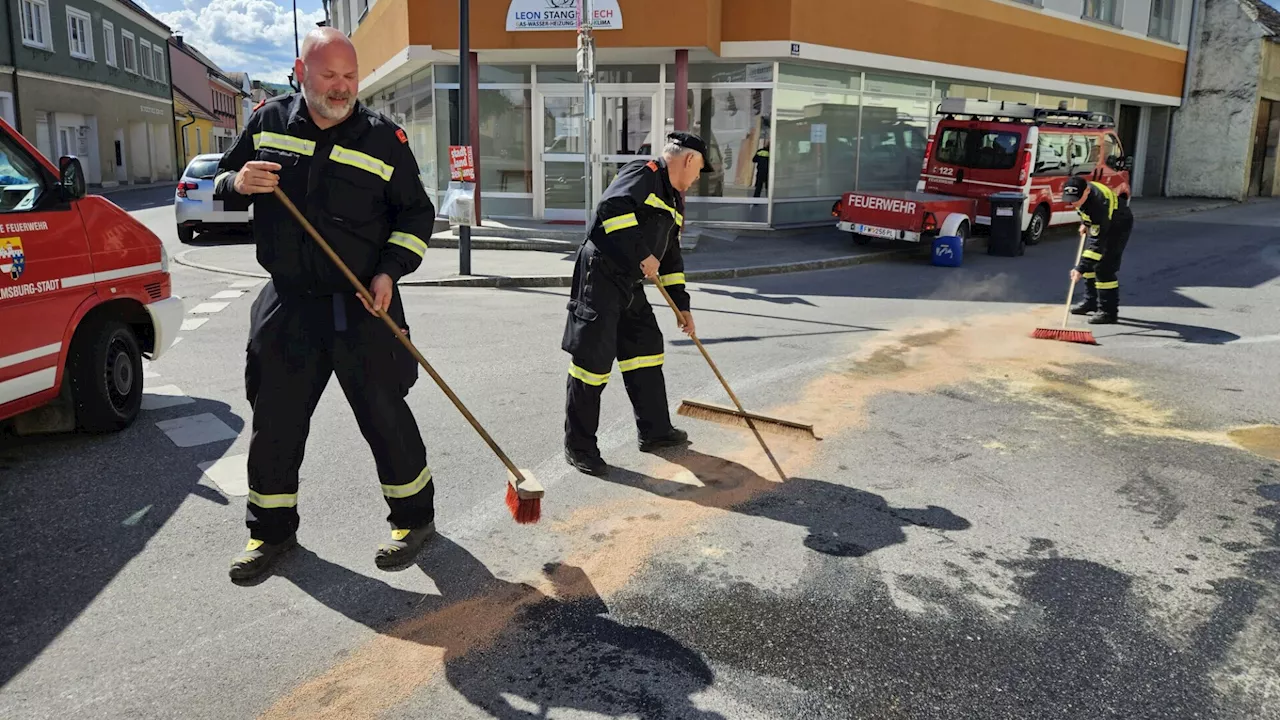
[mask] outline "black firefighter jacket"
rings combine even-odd
[[[279,163],[280,188],[366,288],[376,275],[385,273],[395,281],[420,267],[434,226],[435,209],[425,190],[405,132],[388,119],[357,102],[351,115],[340,124],[321,131],[311,119],[301,93],[269,98],[254,111],[234,145],[221,159],[215,185],[215,199],[222,200],[226,210],[244,210],[254,205],[253,231],[259,264],[269,272],[280,295],[329,295],[355,292],[349,281],[291,214],[273,195],[240,195],[233,187],[234,173],[251,159]]]
[[[690,299],[685,286],[684,264],[680,248],[680,236],[683,224],[683,200],[671,185],[665,163],[659,159],[654,161],[639,160],[626,164],[603,194],[590,227],[588,239],[609,261],[626,286],[641,284],[644,278],[640,268],[640,262],[651,254],[659,260],[659,281],[681,311],[690,310]]]

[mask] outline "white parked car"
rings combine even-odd
[[[222,153],[197,155],[186,168],[176,190],[174,207],[178,238],[183,243],[191,242],[197,232],[230,228],[247,229],[252,220],[252,207],[247,211],[227,211],[223,209],[223,202],[214,199],[214,180]]]

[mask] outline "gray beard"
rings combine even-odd
[[[334,121],[342,121],[351,111],[355,102],[355,97],[350,98],[342,108],[336,110],[330,106],[325,96],[314,94],[303,84],[303,94],[309,108],[326,119]]]

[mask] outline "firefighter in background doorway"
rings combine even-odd
[[[769,173],[770,161],[770,144],[768,140],[764,140],[762,146],[753,157],[752,161],[756,166],[756,173],[754,197],[760,198],[767,185]]]
[[[1133,216],[1128,204],[1106,185],[1077,176],[1070,179],[1065,185],[1063,195],[1064,202],[1079,213],[1082,221],[1080,232],[1088,235],[1087,243],[1076,267],[1071,270],[1072,281],[1086,280],[1086,292],[1083,300],[1071,309],[1072,313],[1080,315],[1095,313],[1089,320],[1089,324],[1112,324],[1118,321],[1119,295],[1118,271],[1133,225]]]

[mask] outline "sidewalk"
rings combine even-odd
[[[113,187],[88,187],[85,192],[90,195],[97,195],[108,196],[124,192],[145,190],[163,187],[171,187],[176,186],[177,180],[170,181],[169,180],[145,184],[141,184],[121,185]]]
[[[694,282],[827,269],[903,259],[927,252],[926,248],[911,243],[874,243],[868,246],[855,246],[847,234],[830,227],[801,230],[745,231],[695,228],[686,241],[696,240],[696,249],[684,253],[687,281]],[[578,243],[560,239],[540,239],[538,233],[526,241],[508,236],[485,244],[473,243],[470,276],[459,275],[459,253],[446,230],[433,239],[420,269],[400,282],[407,286],[507,287],[569,287]],[[244,243],[202,245],[197,242],[174,256],[174,263],[214,272],[260,278],[269,277],[256,261],[253,245]],[[1203,211],[1237,204],[1229,201],[1175,198],[1136,199],[1132,205],[1136,218],[1145,219]],[[535,234],[539,228],[528,228]]]
[[[892,246],[888,244],[856,247],[845,233],[832,229],[815,229],[807,234],[782,241],[775,238],[741,238],[726,240],[704,237],[697,251],[684,256],[687,280],[691,282],[842,267],[906,257],[916,249],[912,245]],[[482,287],[514,286],[537,287],[568,287],[571,283],[576,246],[571,250],[552,251],[475,249],[471,251],[471,275],[459,276],[459,251],[455,248],[429,248],[420,269],[400,282],[403,286],[459,286]],[[247,243],[200,245],[194,242],[191,247],[174,255],[174,263],[205,270],[252,277],[268,277],[256,261],[253,246]]]

